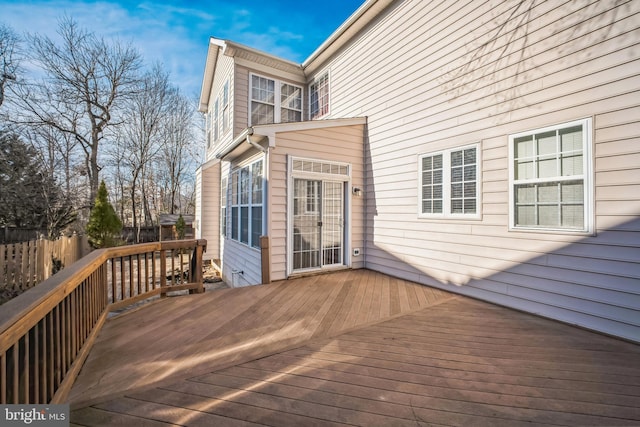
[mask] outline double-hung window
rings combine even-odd
[[[231,221],[230,226],[232,239],[256,248],[260,247],[259,239],[262,234],[263,181],[263,161],[259,160],[249,165],[232,171],[231,196]]]
[[[479,180],[480,172],[479,150],[478,145],[473,145],[419,156],[419,196],[419,217],[446,217],[479,218],[480,212],[480,184]]]
[[[329,74],[328,71],[318,77],[310,84],[309,89],[310,104],[309,113],[311,120],[317,119],[328,114],[329,112]]]
[[[591,159],[591,119],[586,119],[509,136],[510,174],[510,229],[550,230],[590,232],[592,227],[590,219],[591,205],[590,189]]]
[[[212,133],[213,127],[213,112],[210,108],[205,116],[206,122],[206,141],[207,149],[210,148],[214,140],[213,138],[214,138]]]
[[[228,129],[230,124],[229,109],[229,83],[230,82],[226,81],[223,87],[221,108],[222,112],[222,130],[224,133]]]
[[[251,125],[291,122],[302,121],[302,88],[298,86],[253,74],[251,76],[250,104],[251,114]]]
[[[227,193],[228,189],[227,184],[227,177],[221,179],[221,200],[220,204],[221,208],[220,219],[220,233],[223,237],[227,235]]]
[[[220,133],[218,124],[219,122],[219,101],[220,100],[216,99],[214,104],[214,108],[212,116],[213,118],[212,122],[213,130],[213,141],[216,142],[219,140]]]

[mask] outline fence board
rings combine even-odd
[[[24,291],[47,279],[54,273],[54,259],[64,267],[70,265],[82,257],[83,248],[82,237],[77,236],[63,237],[55,241],[50,241],[42,239],[19,243],[0,245],[0,287],[12,291]]]

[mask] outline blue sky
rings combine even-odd
[[[142,54],[147,64],[158,60],[170,71],[173,82],[181,87],[186,95],[199,95],[209,36],[232,40],[296,62],[302,62],[362,4],[365,0],[325,0],[320,3],[288,0],[234,0],[156,1],[145,0],[135,1],[96,1],[50,0],[20,1],[0,0],[0,22],[8,25],[20,34],[27,32],[54,37],[59,18],[65,15],[72,17],[83,27],[107,38],[116,38],[133,44]]]

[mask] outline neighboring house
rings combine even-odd
[[[179,234],[176,225],[181,214],[159,214],[159,223],[160,227],[159,232],[159,241],[171,240],[175,240],[179,239]],[[184,235],[184,239],[193,239],[195,236],[193,225],[195,219],[195,215],[186,214],[182,216],[185,222]]]
[[[262,283],[260,236],[268,236],[271,280],[339,268],[367,268],[640,342],[640,27],[640,2],[534,0],[443,2],[368,0],[301,65],[232,42],[211,38],[200,101],[207,118],[207,160],[198,171],[196,235],[208,240],[207,256],[221,261],[224,281],[234,286]]]

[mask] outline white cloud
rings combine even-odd
[[[173,81],[180,86],[187,95],[195,95],[199,93],[209,37],[213,36],[238,42],[290,60],[301,62],[319,46],[324,40],[341,22],[337,13],[318,15],[314,9],[301,4],[294,7],[291,1],[273,1],[268,4],[262,1],[245,0],[240,4],[232,0],[169,2],[146,0],[139,1],[110,0],[37,0],[26,2],[15,0],[0,0],[0,19],[19,32],[38,33],[56,39],[55,32],[60,18],[64,15],[70,16],[82,26],[106,38],[115,38],[125,42],[131,42],[141,53],[147,63],[160,62],[169,70]],[[339,3],[343,9],[356,9],[347,5],[351,3],[359,4],[361,0],[324,0],[333,6]]]

